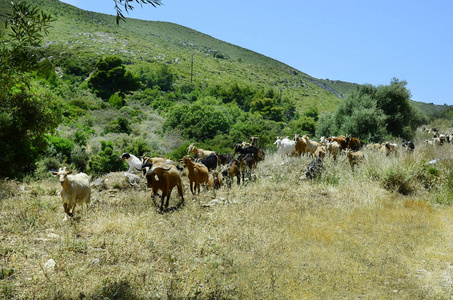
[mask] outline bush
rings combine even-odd
[[[178,105],[173,108],[168,115],[168,116],[163,125],[163,129],[176,129],[180,130],[183,136],[191,139],[202,140],[212,138],[216,135],[228,131],[233,121],[227,117],[225,113],[217,107],[213,107],[206,105],[192,104],[194,105]]]
[[[312,136],[316,135],[315,134],[316,126],[316,122],[314,118],[305,116],[301,116],[301,117],[295,120],[292,120],[289,124],[289,126],[294,133],[302,135],[306,134]]]
[[[72,151],[71,154],[71,162],[74,164],[75,168],[81,171],[85,171],[86,168],[88,163],[89,157],[88,153],[87,153],[85,148],[79,145],[76,145]]]
[[[95,131],[88,126],[87,125],[83,126],[82,125],[78,125],[78,127],[74,134],[74,142],[79,145],[84,146],[86,146],[89,138]]]
[[[123,99],[118,93],[114,93],[116,94],[111,95],[109,99],[109,103],[114,107],[118,109],[122,108],[124,105],[125,104]]]
[[[61,153],[69,159],[70,157],[71,159],[71,153],[74,148],[74,143],[70,140],[69,139],[57,136],[53,136],[49,135],[47,138],[48,145],[54,147],[57,153]]]
[[[190,142],[186,142],[174,150],[170,153],[169,152],[168,157],[170,157],[173,159],[180,159],[184,156],[187,155],[187,150],[190,144]]]
[[[282,107],[278,106],[276,102],[272,99],[268,98],[265,98],[261,99],[257,99],[251,102],[250,105],[250,112],[256,112],[260,113],[263,117],[265,119],[271,120],[279,122],[279,121],[283,121],[284,114],[284,110]]]
[[[113,151],[113,146],[112,142],[101,141],[101,150],[95,156],[91,157],[88,164],[89,168],[88,167],[88,172],[95,175],[100,175],[111,172],[122,171],[127,170],[126,166],[120,158],[120,154]]]
[[[25,173],[32,173],[35,169],[35,165],[40,152],[44,151],[47,146],[46,136],[56,128],[61,119],[61,104],[58,99],[46,89],[36,84],[25,79],[21,79],[11,85],[0,85],[0,147],[2,150],[2,159],[10,162],[0,167],[0,176],[3,177],[21,178]]]
[[[118,93],[124,95],[132,91],[138,90],[142,85],[138,76],[128,71],[123,63],[122,59],[116,56],[108,56],[99,60],[96,66],[97,68],[88,81],[88,86],[93,93],[105,100],[109,99],[111,95]]]
[[[151,151],[151,147],[148,144],[143,138],[139,137],[129,142],[125,148],[124,147],[123,151],[126,152],[139,156],[143,155],[143,154]]]
[[[126,118],[122,117],[118,117],[118,119],[109,123],[104,129],[104,133],[123,133],[130,134],[132,131],[129,122]]]
[[[399,193],[404,195],[408,195],[412,194],[415,190],[415,185],[414,187],[415,182],[414,177],[410,176],[405,173],[403,169],[391,167],[385,173],[382,180],[384,188],[390,191],[395,191]]]

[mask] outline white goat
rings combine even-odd
[[[87,206],[90,203],[91,189],[88,175],[84,173],[80,173],[76,175],[68,175],[72,173],[72,171],[67,170],[65,166],[64,168],[59,168],[59,172],[51,172],[55,176],[59,176],[59,180],[61,184],[62,188],[61,195],[63,202],[63,207],[66,214],[64,220],[66,220],[68,216],[73,217],[74,212],[76,204],[79,203],[82,207],[84,202]]]
[[[135,174],[136,173],[140,173],[142,170],[142,162],[140,159],[133,155],[125,152],[125,153],[122,154],[121,159],[122,160],[126,160],[129,165],[129,169],[128,172],[131,173]]]
[[[291,155],[294,151],[295,152],[296,141],[292,140],[290,140],[286,137],[282,139],[282,138],[277,137],[277,140],[273,143],[276,144],[282,158],[282,166],[285,162],[286,158],[287,155]]]

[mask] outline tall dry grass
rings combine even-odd
[[[451,145],[437,149],[420,146],[410,155],[401,152],[392,157],[365,151],[366,160],[353,172],[343,156],[335,162],[330,158],[325,158],[323,175],[315,181],[306,180],[304,174],[309,157],[292,158],[283,167],[277,154],[268,154],[255,172],[257,179],[239,187],[234,182],[231,189],[223,188],[214,193],[210,190],[194,197],[188,192],[188,178],[184,177],[186,204],[181,209],[161,214],[150,198],[149,190],[129,188],[114,182],[111,189],[93,190],[92,203],[88,210],[77,210],[75,220],[64,222],[58,180],[25,183],[1,181],[0,204],[0,294],[3,298],[74,299],[80,298],[95,299],[337,299],[450,299],[452,295],[453,253],[452,174]],[[425,164],[436,157],[442,158],[435,166]],[[170,205],[176,205],[179,199],[174,191]],[[56,261],[55,268],[45,267],[49,259]]]

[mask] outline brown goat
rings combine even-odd
[[[309,156],[313,156],[314,157],[316,151],[320,145],[321,144],[317,142],[312,140],[305,135],[302,138],[303,140],[306,144],[306,151]],[[311,154],[308,154],[309,153]]]
[[[356,165],[357,165],[362,161],[363,161],[365,157],[363,153],[360,151],[353,152],[349,149],[348,149],[344,152],[346,153],[350,164],[353,171],[354,171],[355,164]]]
[[[168,209],[170,195],[173,188],[176,186],[178,190],[179,196],[181,197],[181,201],[178,207],[184,204],[184,200],[182,182],[178,169],[174,165],[162,163],[155,163],[151,168],[146,174],[147,186],[152,189],[151,193],[151,197],[157,196],[157,191],[160,190],[162,191],[160,211],[163,211],[164,200],[166,196],[165,209]]]
[[[303,138],[298,135],[295,135],[294,140],[296,141],[295,148],[295,154],[299,156],[304,155],[306,151],[306,146],[307,146],[306,142]]]
[[[359,139],[352,137],[346,137],[347,145],[348,148],[353,150],[354,151],[358,151],[361,147],[361,143]]]
[[[214,171],[212,172],[213,180],[213,185],[214,189],[220,189],[223,184],[223,182],[222,177],[221,177],[219,172],[218,171]]]
[[[242,169],[241,164],[237,159],[233,159],[228,165],[222,172],[223,177],[228,179],[228,185],[231,189],[231,181],[232,183],[234,177],[237,177],[237,184],[240,185],[241,169]],[[243,176],[244,178],[244,174],[242,174]]]
[[[392,154],[396,154],[397,152],[397,146],[398,145],[387,142],[383,142],[385,143],[382,143],[380,149],[381,153],[386,154],[384,155],[388,156]]]
[[[207,167],[201,164],[193,162],[190,157],[190,156],[185,155],[182,160],[184,164],[188,170],[188,176],[190,184],[190,188],[191,192],[195,195],[198,188],[198,195],[200,191],[200,184],[202,183],[206,183],[207,185],[207,189],[211,188],[210,187],[209,178],[209,172]]]
[[[340,152],[340,145],[335,141],[327,143],[327,144],[326,148],[328,152],[329,153],[333,156],[334,160],[335,161]]]
[[[343,150],[347,149],[348,145],[347,141],[345,136],[340,136],[336,137],[329,137],[328,140],[330,142],[336,141],[340,146],[340,149]]]
[[[319,145],[316,150],[315,149],[314,156],[315,158],[320,157],[318,158],[324,159],[326,155],[326,150],[324,146]]]

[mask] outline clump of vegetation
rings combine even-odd
[[[24,2],[12,3],[11,12],[6,15],[6,23],[10,39],[6,40],[1,34],[0,63],[0,146],[2,150],[2,161],[6,162],[0,169],[0,177],[21,178],[26,174],[32,174],[35,169],[35,164],[39,157],[40,152],[46,149],[46,135],[54,130],[61,121],[61,103],[53,92],[43,87],[30,75],[31,71],[36,70],[39,66],[38,60],[40,56],[38,49],[41,43],[42,35],[47,33],[52,17],[45,13],[41,12],[35,7]]]
[[[378,142],[389,139],[391,136],[400,137],[407,139],[412,139],[417,128],[426,122],[426,120],[421,113],[410,104],[410,91],[405,87],[407,83],[394,78],[389,85],[375,87],[371,85],[358,86],[356,90],[349,93],[336,109],[334,112],[322,115],[316,133],[319,136],[329,136],[342,135],[346,133],[352,136],[359,137],[363,140],[371,142]]]
[[[126,170],[125,166],[120,159],[120,153],[113,151],[113,142],[100,141],[101,149],[96,155],[91,157],[88,163],[89,170],[92,174],[99,175],[111,172],[121,171],[122,170]]]
[[[138,76],[129,71],[127,71],[122,59],[117,56],[108,56],[99,60],[96,66],[96,71],[93,73],[88,82],[88,86],[95,94],[103,99],[107,100],[117,92],[122,98],[129,92],[137,90],[142,86]]]

